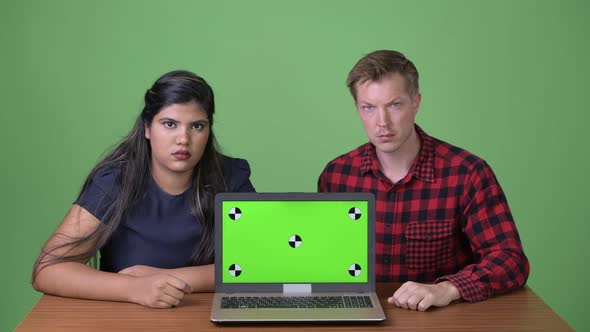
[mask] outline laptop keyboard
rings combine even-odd
[[[221,297],[221,309],[267,308],[372,308],[373,305],[369,296],[328,296],[274,297]]]

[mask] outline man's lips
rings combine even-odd
[[[381,134],[376,137],[381,141],[387,141],[391,140],[396,136],[393,134]]]

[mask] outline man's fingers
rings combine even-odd
[[[422,284],[414,282],[406,282],[394,293],[392,297],[388,298],[388,302],[392,303],[401,308],[424,311],[433,306],[445,306],[458,297],[456,287],[448,291],[448,285],[438,285]]]
[[[424,298],[417,293],[413,293],[407,300],[407,306],[409,309],[416,310],[418,303]]]
[[[410,289],[413,287],[407,287],[411,285],[407,285],[404,290],[399,296],[395,297],[395,298],[397,302],[397,306],[405,309],[409,309],[408,304],[408,300],[414,295],[416,291],[415,289]]]
[[[396,290],[391,298],[393,300],[389,303],[394,303],[395,305],[399,307],[403,307],[401,299],[408,290],[408,282],[405,283],[397,289],[399,290]]]
[[[404,309],[408,309],[408,303],[407,303],[410,296],[412,296],[413,295],[409,292],[404,292],[402,295],[397,298],[398,306],[404,308]]]
[[[407,285],[407,282],[403,284],[394,292],[393,296],[394,298],[398,298],[405,292],[406,292],[408,284]]]
[[[426,311],[432,304],[432,297],[429,296],[425,296],[419,303],[417,309],[420,311]]]

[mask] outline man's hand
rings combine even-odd
[[[163,274],[156,274],[147,276],[138,276],[129,284],[128,295],[128,301],[152,308],[169,308],[178,305],[185,295],[191,293],[192,289],[190,285],[184,281],[171,275]]]
[[[121,274],[124,274],[139,277],[141,277],[153,275],[161,273],[165,273],[165,270],[153,267],[142,265],[136,265],[125,268],[117,273]]]
[[[448,281],[444,281],[436,284],[423,284],[409,281],[405,283],[394,293],[392,297],[388,298],[388,302],[394,304],[399,307],[407,309],[424,311],[432,306],[436,306],[440,307],[448,305],[452,301],[460,299],[461,296],[459,291],[454,284]]]

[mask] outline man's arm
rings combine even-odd
[[[462,298],[470,302],[476,302],[521,286],[526,282],[529,272],[529,264],[524,252],[505,196],[491,168],[483,160],[474,167],[469,180],[465,187],[461,204],[464,218],[462,228],[463,233],[467,236],[476,262],[463,268],[456,273],[438,278],[434,284],[423,284],[412,282],[405,282],[387,301],[403,308],[425,311],[429,306],[445,306],[455,300]]]
[[[323,170],[318,179],[317,186],[317,192],[329,192],[328,187],[327,175],[328,177],[327,165],[326,168]]]
[[[483,160],[475,166],[468,183],[465,187],[462,204],[464,217],[462,229],[468,240],[475,257],[475,263],[467,266],[456,273],[439,278],[434,282],[451,281],[460,291],[462,298],[470,302],[476,302],[524,285],[529,275],[529,263],[524,253],[517,230],[504,193],[490,167]]]

